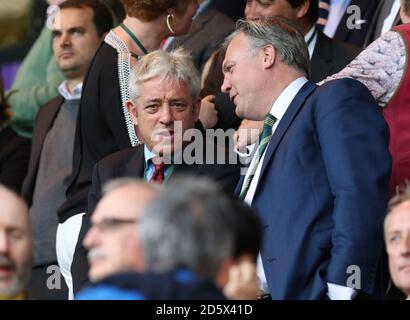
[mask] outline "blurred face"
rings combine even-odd
[[[92,216],[92,226],[88,232],[83,242],[85,246],[89,251],[88,258],[90,264],[89,277],[94,282],[113,274],[128,271],[142,271],[143,268],[142,255],[138,239],[138,230],[137,226],[143,210],[144,206],[151,200],[154,195],[152,191],[142,187],[128,186],[119,188],[107,193],[101,200]]]
[[[287,0],[246,0],[245,13],[246,18],[254,18],[271,17],[277,15],[285,17],[291,20],[296,20],[297,18],[296,12],[297,10],[292,7]]]
[[[171,21],[171,25],[174,31],[176,36],[185,34],[189,32],[192,23],[192,19],[196,13],[199,6],[197,0],[193,0],[191,1],[190,1],[185,11],[182,15],[174,15],[174,19]]]
[[[385,227],[386,241],[386,245],[389,261],[389,267],[391,276],[393,281],[398,288],[402,290],[405,294],[410,295],[410,201],[406,201],[395,208],[393,210],[389,215]]]
[[[264,70],[262,62],[263,57],[250,51],[248,40],[244,34],[239,34],[231,41],[228,47],[223,64],[224,81],[221,88],[222,91],[228,93],[232,102],[236,105],[236,114],[241,118],[253,120],[263,120],[270,107],[269,103],[261,109],[259,104],[263,103],[263,94],[262,90],[264,86],[263,74]]]
[[[53,36],[53,48],[55,58],[59,67],[67,79],[73,79],[84,78],[93,57],[102,39],[98,36],[96,27],[93,22],[93,10],[88,8],[69,8],[60,10],[55,19],[52,32]]]
[[[162,80],[158,78],[141,83],[139,87],[140,94],[136,106],[129,101],[129,109],[135,124],[138,125],[139,134],[149,149],[160,155],[172,154],[180,143],[173,143],[176,141],[181,142],[185,131],[194,127],[199,115],[199,100],[194,102],[191,96],[188,85],[184,82],[178,83],[172,80]]]
[[[0,189],[0,282],[0,299],[9,299],[14,297],[22,292],[29,278],[31,267],[32,246],[30,229],[28,221],[28,214],[27,210],[21,201],[17,200],[17,197],[2,189]]]

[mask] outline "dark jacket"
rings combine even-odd
[[[64,97],[58,96],[49,102],[40,109],[37,115],[33,132],[32,143],[28,168],[28,172],[23,184],[22,195],[30,207],[32,205],[32,201],[36,180],[43,144],[48,132],[52,126],[57,115],[64,101]]]
[[[23,181],[26,175],[30,153],[30,144],[31,140],[29,139],[18,136],[16,132],[9,126],[8,126],[1,131],[0,132],[0,183],[10,188],[16,192],[20,193]]]

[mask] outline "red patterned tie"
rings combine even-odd
[[[162,162],[161,162],[157,164],[154,163],[154,166],[155,170],[151,179],[151,181],[161,184],[162,184],[164,180],[164,176],[165,164]]]

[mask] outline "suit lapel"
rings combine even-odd
[[[318,31],[317,39],[312,57],[311,64],[311,72],[310,79],[314,82],[320,81],[326,77],[331,71],[332,66],[331,63],[333,57],[331,49],[332,45],[331,40],[324,35],[321,31]]]
[[[142,144],[135,147],[135,151],[125,167],[125,172],[129,175],[134,177],[143,179],[144,177],[144,165],[145,161],[144,156],[144,144]]]
[[[244,182],[244,180],[246,176],[247,175],[243,174],[240,177],[240,178],[237,185],[236,186],[234,193],[234,195],[235,195],[239,196],[242,188],[242,186]]]
[[[398,25],[402,24],[402,22],[400,16],[400,10],[398,14],[397,14],[395,19],[393,23],[393,27]]]
[[[313,92],[317,87],[313,82],[308,81],[300,90],[290,104],[282,119],[280,121],[278,126],[273,134],[268,146],[262,165],[259,182],[261,181],[264,176],[264,172],[266,169],[269,162],[286,132],[297,115],[298,113],[304,105],[306,100]]]

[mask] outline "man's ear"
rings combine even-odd
[[[296,15],[297,19],[301,19],[305,17],[309,9],[311,0],[306,0],[296,8]]]
[[[273,46],[269,45],[264,46],[261,51],[261,56],[262,62],[264,69],[268,69],[272,67],[274,64],[276,57],[276,50]]]
[[[199,118],[201,104],[201,100],[199,97],[197,100],[193,102],[193,112],[195,116],[195,120],[196,122]]]
[[[127,101],[126,103],[128,111],[135,126],[138,126],[138,117],[136,105],[134,105],[132,101]]]

